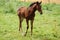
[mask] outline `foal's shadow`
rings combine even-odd
[[[31,40],[52,40],[50,38],[45,36],[46,35],[34,34],[31,36],[29,36]]]
[[[41,40],[41,38],[42,36],[37,34],[33,34],[32,37],[29,33],[25,36],[22,37],[27,38],[29,38],[29,40]]]

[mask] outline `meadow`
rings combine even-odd
[[[34,22],[33,33],[32,37],[31,38],[30,31],[30,26],[28,32],[26,37],[22,36],[22,35],[21,31],[20,33],[18,29],[19,27],[19,20],[17,14],[17,9],[22,6],[24,6],[28,7],[31,3],[32,2],[21,2],[13,0],[14,1],[10,0],[0,0],[0,40],[60,40],[60,4],[54,4],[56,3],[50,4],[42,4],[42,7],[43,13],[41,16],[40,14],[37,10],[36,13],[36,14]],[[26,29],[26,23],[24,19],[23,23],[23,27],[22,25],[23,31],[24,33]]]

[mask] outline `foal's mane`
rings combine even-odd
[[[30,7],[33,5],[39,3],[37,2],[39,1],[35,2],[31,4],[30,4],[29,8]]]
[[[30,4],[29,8],[30,7],[35,4],[35,2],[31,4]]]

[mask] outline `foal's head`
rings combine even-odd
[[[42,13],[42,9],[41,5],[42,1],[40,2],[36,2],[36,8],[40,13],[41,15]]]
[[[41,5],[42,1],[40,2],[38,2],[38,1],[33,3],[29,6],[31,7],[32,5],[35,9],[36,10],[37,10],[41,13],[39,14],[44,14],[42,13],[42,9]]]

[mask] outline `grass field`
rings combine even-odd
[[[30,31],[30,27],[29,29],[26,37],[22,36],[21,32],[18,31],[19,21],[17,14],[17,12],[16,12],[18,7],[24,6],[28,6],[32,3],[25,3],[27,2],[21,3],[23,2],[19,2],[13,1],[15,2],[7,1],[9,2],[2,0],[1,0],[0,5],[0,40],[60,40],[60,5],[56,4],[42,4],[43,14],[44,15],[40,15],[39,12],[36,11],[36,15],[34,23],[33,34],[31,38]],[[23,24],[23,32],[25,32],[26,28],[26,23],[24,19]],[[48,6],[48,10],[47,8]],[[1,3],[2,2],[4,3]]]

